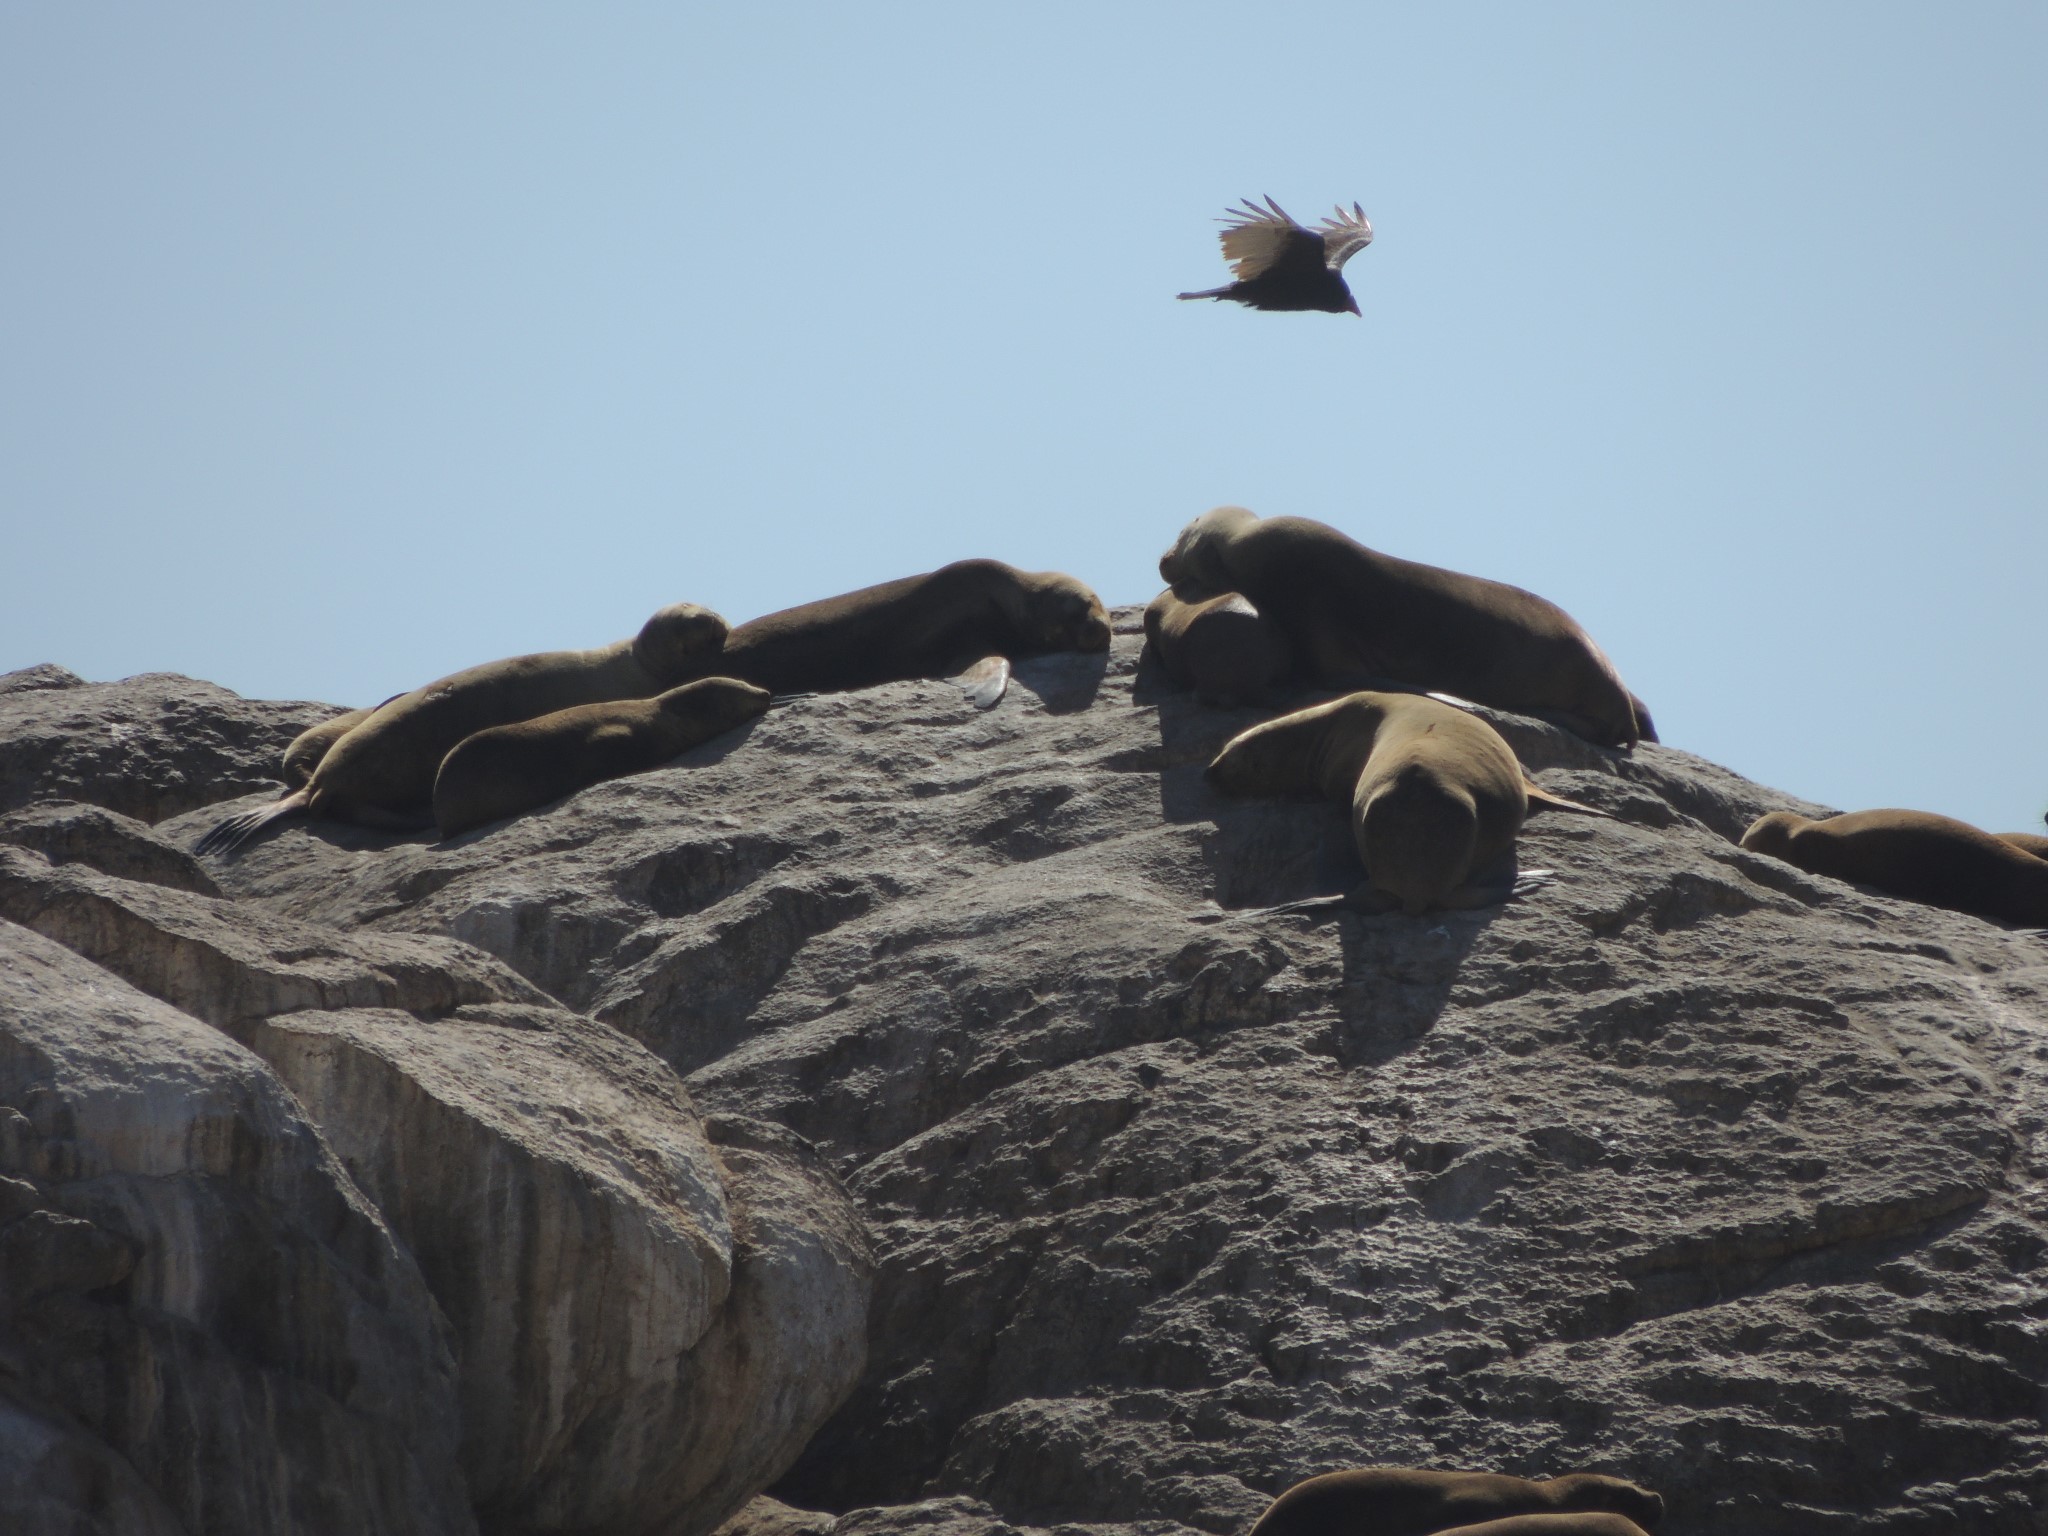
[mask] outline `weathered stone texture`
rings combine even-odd
[[[135,892],[104,872],[14,849],[0,907],[118,966],[94,933],[151,930],[207,959],[191,1003],[274,1060],[327,1133],[440,1297],[464,1295],[463,1265],[560,1274],[585,1234],[641,1229],[687,1250],[717,1228],[680,1170],[715,1166],[734,1253],[724,1315],[701,1347],[771,1438],[801,1439],[836,1397],[800,1371],[754,1381],[756,1338],[860,1382],[779,1483],[734,1516],[729,1536],[1233,1532],[1297,1477],[1364,1462],[1619,1472],[1665,1493],[1675,1536],[2048,1530],[2048,942],[1805,874],[1731,842],[1763,810],[1812,809],[1676,749],[1607,753],[1534,723],[1489,713],[1544,784],[1617,818],[1534,817],[1522,853],[1556,882],[1504,908],[1426,918],[1303,917],[1259,909],[1357,879],[1341,812],[1317,802],[1226,801],[1200,768],[1255,712],[1209,710],[1160,690],[1125,611],[1111,656],[1020,662],[1009,699],[982,715],[946,685],[910,683],[795,703],[666,767],[447,842],[299,823],[207,867],[231,899]],[[439,1246],[408,1202],[453,1203],[419,1160],[444,1147],[489,1184],[557,1193],[559,1251],[456,1210]],[[659,1485],[722,1519],[779,1470],[745,1433],[714,1425],[687,1442],[725,1481]],[[233,773],[261,777],[253,740],[269,709],[191,685],[206,742],[249,742]],[[584,1422],[604,1428],[646,1380],[633,1327],[575,1312],[597,1351],[632,1361]],[[500,1442],[562,1444],[554,1488],[613,1453],[524,1405]],[[450,1326],[519,1339],[530,1303],[514,1285]],[[690,1156],[646,1127],[665,1093],[707,1116]],[[599,1146],[640,1170],[596,1202],[571,1194]],[[871,1239],[878,1263],[859,1370],[856,1283],[830,1289]],[[625,1066],[631,1050],[684,1076],[689,1098]],[[226,806],[153,828],[186,848]],[[72,928],[37,916],[36,893],[61,887]],[[405,956],[462,984],[390,980]],[[658,1304],[679,1318],[718,1293],[711,1283]],[[89,733],[94,687],[57,691]],[[547,1350],[522,1341],[514,1363],[546,1380]]]

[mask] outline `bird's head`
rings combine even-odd
[[[1347,292],[1346,297],[1346,307],[1348,311],[1356,316],[1362,316],[1360,309],[1355,296]]]

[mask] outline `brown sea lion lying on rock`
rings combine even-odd
[[[319,763],[340,739],[372,716],[380,706],[347,711],[304,731],[288,745],[281,759],[280,775],[288,790],[302,788],[309,782]]]
[[[1293,713],[1248,729],[1228,741],[1206,771],[1212,782],[1231,795],[1319,794],[1349,807],[1354,840],[1366,870],[1366,883],[1343,899],[1345,905],[1370,911],[1476,907],[1505,901],[1515,890],[1514,841],[1531,805],[1605,814],[1548,792],[1529,780],[1503,738],[1484,719],[1425,696],[1365,691]]]
[[[1503,1474],[1377,1467],[1335,1472],[1308,1479],[1286,1490],[1261,1514],[1248,1536],[1420,1536],[1453,1530],[1497,1536],[1614,1536],[1655,1528],[1663,1516],[1662,1497],[1621,1478],[1579,1471],[1553,1478],[1527,1479]],[[1494,1531],[1493,1524],[1524,1516],[1575,1517],[1591,1512],[1623,1517],[1624,1527],[1564,1526]]]
[[[1107,651],[1112,629],[1097,594],[1073,577],[1058,573],[1027,573],[995,560],[973,559],[752,619],[732,630],[721,648],[693,659],[690,677],[725,676],[749,682],[777,693],[848,691],[901,680],[948,677],[985,658],[1021,658],[1057,651]]]
[[[1757,819],[1740,838],[1742,848],[1776,857],[1808,871],[1872,887],[1902,898],[1996,920],[2035,927],[2048,926],[2048,860],[2007,839],[1943,815],[1903,809],[1877,809],[1844,814],[1818,821],[1781,810]]]
[[[2030,833],[2002,833],[1997,835],[1999,839],[2037,857],[2048,859],[2048,836]]]
[[[1434,1536],[1647,1536],[1642,1526],[1622,1514],[1594,1511],[1568,1513],[1540,1513],[1521,1515],[1448,1528]]]
[[[1261,518],[1242,507],[1219,507],[1190,522],[1160,562],[1161,575],[1185,596],[1239,592],[1286,634],[1300,675],[1331,687],[1356,687],[1368,679],[1391,680],[1550,720],[1593,742],[1618,747],[1656,738],[1611,662],[1580,626],[1558,606],[1520,588],[1379,554],[1323,523],[1292,517]]]
[[[1169,587],[1152,600],[1143,615],[1147,640],[1171,680],[1181,688],[1192,689],[1202,703],[1221,708],[1260,703],[1286,681],[1290,668],[1287,643],[1279,628],[1240,593],[1230,592],[1189,601]]]
[[[477,731],[582,704],[649,697],[685,680],[688,660],[696,653],[716,650],[728,631],[724,619],[707,609],[688,603],[666,607],[650,618],[634,639],[590,650],[535,653],[474,666],[387,701],[343,729],[344,715],[304,733],[287,748],[286,775],[306,772],[304,782],[270,805],[229,817],[210,830],[196,847],[198,852],[233,850],[270,823],[298,813],[383,829],[414,830],[431,825],[434,780],[443,758],[456,744]]]
[[[584,705],[473,733],[460,742],[444,757],[433,787],[433,812],[443,837],[541,806],[599,782],[651,769],[767,711],[773,696],[765,689],[720,676],[687,684],[654,697]]]

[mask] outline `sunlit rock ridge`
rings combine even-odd
[[[1541,783],[1614,817],[1536,816],[1520,847],[1555,883],[1498,909],[1418,918],[1264,912],[1356,879],[1341,812],[1324,804],[1222,800],[1201,776],[1216,747],[1259,715],[1206,709],[1155,678],[1129,609],[1110,654],[1026,660],[993,711],[934,681],[796,701],[674,763],[447,842],[301,822],[203,864],[187,852],[226,806],[259,804],[284,743],[337,706],[256,701],[167,674],[90,685],[53,666],[0,677],[0,1517],[19,1531],[797,1533],[1236,1532],[1298,1477],[1368,1463],[1619,1473],[1663,1492],[1674,1534],[2048,1530],[2048,940],[1801,873],[1731,841],[1760,812],[1812,808],[1670,747],[1606,753],[1539,723],[1489,712]]]

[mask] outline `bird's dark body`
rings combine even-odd
[[[1324,266],[1318,258],[1313,272],[1273,272],[1211,290],[1177,295],[1183,299],[1208,298],[1238,302],[1255,309],[1277,311],[1358,312],[1355,300],[1342,276]]]
[[[1349,214],[1340,207],[1315,230],[1299,225],[1269,198],[1264,209],[1247,200],[1243,208],[1232,210],[1220,238],[1224,254],[1238,280],[1219,288],[1178,294],[1179,299],[1231,300],[1261,310],[1360,313],[1356,302],[1340,273],[1345,261],[1372,241],[1372,227],[1356,203]]]

